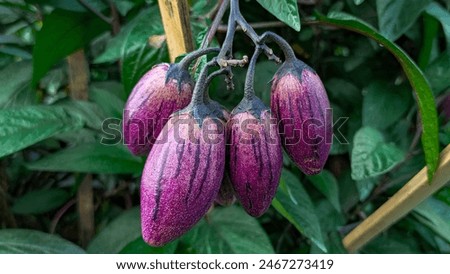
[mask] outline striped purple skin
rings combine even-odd
[[[242,112],[232,115],[228,125],[231,142],[229,152],[229,168],[230,178],[237,197],[248,214],[255,217],[261,216],[269,207],[278,187],[282,166],[282,153],[281,142],[278,133],[276,123],[268,110],[264,110],[261,114],[261,121],[248,112]]]
[[[134,88],[126,104],[124,112],[123,130],[125,143],[132,154],[147,156],[157,137],[163,128],[172,113],[185,107],[189,104],[192,94],[193,86],[189,83],[182,83],[181,92],[178,91],[178,84],[175,79],[171,79],[165,84],[167,72],[171,65],[164,63],[155,66],[141,78]]]
[[[174,115],[168,123],[152,149],[145,165],[141,181],[141,214],[142,234],[145,241],[152,246],[161,246],[179,237],[195,225],[207,212],[212,205],[218,193],[224,172],[225,158],[225,141],[223,127],[211,122],[210,118],[205,119],[201,129],[190,114]]]
[[[326,113],[330,106],[326,91],[319,77],[313,70],[302,63],[291,71],[282,70],[276,74],[272,87],[271,102],[271,107],[272,111],[279,121],[279,130],[283,146],[290,157],[305,174],[311,175],[320,173],[324,166],[330,152],[332,137],[332,117]]]

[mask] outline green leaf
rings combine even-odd
[[[373,190],[376,186],[378,182],[378,177],[369,177],[371,178],[367,178],[356,181],[355,184],[358,191],[359,200],[362,201],[364,201],[369,197]]]
[[[414,209],[414,216],[423,224],[428,227],[444,239],[450,244],[450,207],[444,203],[438,200],[433,198],[429,198],[422,203]]]
[[[97,236],[92,240],[87,249],[87,253],[103,254],[130,253],[147,253],[152,254],[169,253],[174,247],[170,244],[163,248],[144,247],[140,244],[142,244],[140,217],[140,213],[139,208],[133,208],[123,213],[97,234]]]
[[[355,180],[361,180],[383,174],[389,171],[404,159],[404,153],[393,144],[384,142],[384,138],[381,132],[375,129],[368,127],[363,127],[354,135],[353,147],[351,157],[352,178]]]
[[[33,51],[33,76],[32,85],[36,86],[38,82],[48,71],[52,66],[65,57],[86,45],[94,38],[109,28],[109,25],[89,13],[80,13],[69,11],[56,9],[50,14],[45,16],[42,28],[36,35],[36,42]]]
[[[440,56],[434,61],[425,69],[425,73],[430,82],[430,83],[433,88],[435,94],[439,94],[441,93],[450,87],[450,77],[447,76],[450,75],[450,51],[447,51]]]
[[[432,0],[415,0],[413,5],[410,0],[377,0],[377,9],[379,24],[380,33],[389,40],[394,41],[407,31],[414,23],[426,7]]]
[[[46,5],[65,10],[73,11],[78,12],[88,12],[88,11],[79,1],[75,0],[25,0],[25,2],[33,4]],[[96,10],[104,10],[107,6],[100,0],[83,0]]]
[[[308,179],[328,200],[335,209],[339,212],[341,212],[341,208],[339,198],[339,190],[337,181],[333,174],[327,170],[323,170],[322,172],[318,174],[313,176],[309,176]]]
[[[0,108],[7,107],[16,96],[23,91],[29,87],[29,83],[31,79],[32,69],[31,62],[25,62],[21,62],[13,63],[8,66],[0,71],[0,85],[2,88],[0,94]]]
[[[300,31],[301,27],[300,15],[299,14],[297,0],[280,0],[276,1],[268,0],[257,0],[262,6],[276,17],[297,31]]]
[[[439,160],[439,148],[438,125],[437,112],[433,95],[429,84],[423,73],[409,56],[398,46],[382,35],[369,25],[353,16],[343,13],[334,12],[326,16],[320,14],[316,14],[318,21],[322,24],[331,25],[347,29],[362,34],[375,40],[389,50],[397,59],[400,63],[411,84],[416,95],[419,111],[421,118],[423,131],[422,136],[422,145],[424,150],[428,171],[428,178],[430,183],[437,168]]]
[[[72,243],[57,236],[38,231],[22,229],[2,229],[0,232],[0,254],[80,254],[85,253],[85,251]]]
[[[67,202],[70,197],[69,193],[61,189],[43,189],[39,190],[28,192],[23,196],[15,200],[15,201],[11,209],[13,213],[20,214],[38,214],[45,213],[52,210],[57,208]]]
[[[142,2],[145,0],[113,0],[114,4],[116,5],[117,9],[122,16],[125,16],[130,10],[134,8],[137,3],[135,2]]]
[[[251,217],[241,208],[234,206],[223,208],[215,208],[213,212],[208,215],[208,221],[202,220],[183,238],[193,249],[196,253],[205,254],[270,254],[274,253],[273,248],[265,231],[262,229],[257,220]]]
[[[80,117],[69,115],[64,108],[56,106],[28,106],[21,108],[13,108],[4,110],[0,110],[0,123],[2,126],[0,129],[0,157],[13,153],[59,133],[79,129],[83,127],[83,122]]]
[[[437,3],[435,2],[431,2],[426,8],[426,13],[427,13],[437,19],[442,25],[447,42],[447,51],[450,51],[450,12]]]
[[[312,201],[308,194],[297,177],[286,169],[283,169],[279,187],[275,198],[272,203],[275,209],[291,223],[306,237],[316,244],[322,251],[327,252],[326,246],[323,239],[321,227],[318,219],[316,210]]]
[[[162,247],[153,247],[148,245],[142,238],[143,237],[139,237],[139,238],[132,242],[131,242],[119,252],[122,254],[173,254],[177,248],[178,242],[177,240],[173,241],[174,242],[169,243]]]
[[[37,161],[26,164],[26,167],[32,170],[38,170],[58,172],[72,172],[95,173],[120,174],[139,174],[142,170],[143,166],[143,162],[141,158],[133,156],[126,148],[121,145],[114,146],[97,143],[90,143],[86,144],[83,144],[63,150],[47,156]]]
[[[123,62],[122,67],[122,81],[126,93],[129,94],[135,85],[144,74],[148,71],[158,62],[168,61],[168,52],[165,44],[160,47],[162,48],[153,48],[148,44],[148,40],[151,36],[164,34],[164,30],[162,24],[158,6],[153,6],[145,11],[125,38],[122,54],[122,58]]]
[[[410,107],[411,95],[409,90],[397,87],[384,82],[374,81],[364,90],[363,111],[363,125],[383,130],[398,122],[398,121]]]
[[[104,111],[108,117],[122,118],[125,102],[120,96],[123,92],[123,88],[121,84],[114,82],[106,82],[104,83],[98,83],[91,85],[89,94],[90,100],[94,101]]]

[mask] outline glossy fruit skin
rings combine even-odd
[[[271,105],[272,112],[277,118],[279,122],[279,130],[283,146],[290,157],[303,172],[308,175],[318,174],[323,168],[330,152],[332,140],[332,114],[328,97],[323,84],[321,80],[315,71],[300,60],[286,62],[278,71],[275,76],[272,84]]]
[[[172,113],[185,107],[188,105],[192,96],[193,87],[193,83],[189,75],[185,73],[176,65],[171,65],[164,63],[155,66],[142,77],[138,82],[131,93],[125,106],[123,126],[124,140],[128,148],[134,155],[147,156],[150,151],[153,144]]]
[[[258,98],[254,97],[254,100],[258,103],[248,102],[244,103],[245,107],[238,106],[232,113],[228,125],[228,129],[230,141],[229,156],[229,167],[230,179],[238,199],[248,214],[255,217],[261,216],[269,207],[275,195],[281,174],[282,164],[282,150],[280,138],[278,134],[276,121],[269,111]]]
[[[161,246],[179,237],[190,229],[205,215],[217,196],[224,173],[225,159],[225,138],[223,125],[215,120],[208,117],[202,120],[202,128],[190,113],[182,113],[174,115],[168,123],[152,149],[145,165],[141,182],[141,212],[142,234],[145,241],[152,246]]]

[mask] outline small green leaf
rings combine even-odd
[[[22,229],[2,229],[0,232],[0,254],[83,254],[85,251],[72,243],[57,236],[38,231]]]
[[[425,8],[433,0],[415,0],[413,5],[410,0],[377,0],[377,10],[379,22],[379,26],[380,32],[383,36],[392,41],[396,40],[410,28],[420,15]]]
[[[393,144],[385,143],[383,135],[375,129],[368,127],[363,127],[355,135],[353,143],[353,147],[351,157],[352,178],[355,180],[361,180],[383,174],[389,171],[404,159],[404,153]]]
[[[67,202],[70,197],[69,193],[61,189],[43,189],[39,190],[28,192],[23,196],[17,199],[14,203],[11,209],[13,213],[20,214],[38,214],[45,213],[52,210],[57,208]]]
[[[313,202],[297,177],[287,170],[283,169],[279,187],[275,198],[272,203],[275,209],[291,223],[306,237],[316,244],[322,251],[327,252],[327,249],[322,234],[321,228]]]
[[[202,220],[182,239],[190,245],[194,252],[202,254],[273,254],[274,252],[273,248],[265,231],[262,229],[257,220],[251,217],[241,208],[234,206],[223,208],[215,208],[213,212],[208,215],[208,221]]]
[[[96,237],[92,240],[87,249],[87,253],[114,254],[118,253],[129,244],[141,237],[140,213],[139,208],[133,208],[123,213],[97,234]]]
[[[374,81],[364,90],[363,111],[363,126],[371,127],[383,130],[398,122],[398,121],[410,107],[410,103],[412,100],[410,90],[405,89],[383,82]]]
[[[26,164],[26,167],[32,170],[40,170],[58,172],[74,172],[95,173],[118,174],[139,174],[142,170],[144,164],[141,158],[133,156],[126,148],[121,145],[114,146],[97,143],[88,143],[69,148],[49,155],[37,161]]]
[[[13,108],[0,111],[0,123],[2,126],[0,129],[0,157],[13,153],[36,143],[57,134],[73,130],[79,129],[83,127],[83,122],[80,117],[69,115],[64,108],[57,106],[30,106],[21,108]]]
[[[268,0],[257,0],[262,6],[276,17],[297,31],[300,31],[301,27],[300,15],[299,14],[297,0],[280,0],[276,1]]]
[[[432,91],[428,82],[423,73],[414,62],[402,49],[378,32],[371,26],[355,17],[347,14],[334,12],[326,16],[316,13],[319,23],[327,25],[331,25],[347,29],[364,35],[373,39],[385,47],[395,56],[402,66],[404,71],[408,78],[415,93],[422,123],[422,144],[428,169],[428,179],[431,182],[439,162],[439,147],[438,126],[437,111]]]
[[[36,35],[36,42],[33,51],[33,76],[32,85],[36,86],[38,82],[48,71],[52,66],[65,57],[86,45],[94,38],[109,28],[109,25],[89,13],[80,13],[69,11],[56,9],[50,14],[45,16],[42,28]]]
[[[324,169],[321,173],[313,176],[309,176],[308,179],[329,201],[334,208],[339,212],[341,212],[341,208],[339,200],[339,191],[338,184],[336,179],[331,172]]]

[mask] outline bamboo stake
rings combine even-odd
[[[192,33],[190,28],[189,7],[187,0],[159,0],[159,5],[167,41],[168,45],[171,62],[174,62],[176,57],[182,54],[189,52],[193,50],[193,44]]]
[[[417,174],[403,187],[385,203],[346,236],[343,240],[343,244],[349,252],[355,252],[368,242],[384,231],[397,221],[406,215],[423,201],[445,185],[450,179],[450,144],[441,152],[440,159],[440,163],[432,183],[429,183],[427,177],[427,168],[425,167]]]
[[[79,237],[81,246],[86,247],[94,235],[95,234],[94,203],[92,181],[92,175],[88,174],[82,181],[77,192],[77,206],[79,218],[78,220],[79,232]],[[89,70],[89,66],[83,49],[81,49],[67,57],[68,66],[70,98],[77,100],[88,100],[89,78],[90,73]]]

